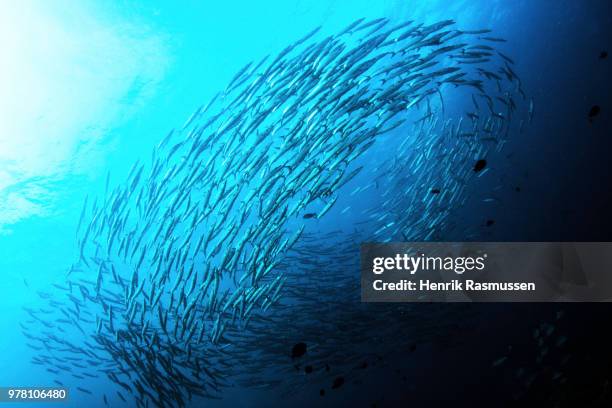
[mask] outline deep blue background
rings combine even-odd
[[[53,7],[33,2],[12,11],[25,21],[35,18],[40,30],[21,28],[29,34],[7,60],[34,61],[40,66],[39,83],[28,81],[29,70],[18,68],[6,74],[37,88],[48,86],[45,104],[30,107],[6,93],[6,104],[33,114],[2,119],[27,121],[27,134],[0,134],[0,172],[9,181],[0,185],[3,215],[0,225],[0,308],[5,312],[0,320],[0,385],[47,385],[45,372],[29,363],[30,352],[24,345],[17,324],[25,318],[20,306],[37,302],[34,292],[59,279],[74,255],[74,228],[84,194],[100,190],[108,168],[119,178],[137,157],[148,157],[151,148],[168,130],[180,124],[228,80],[244,63],[277,51],[321,23],[326,33],[333,33],[360,16],[433,21],[452,17],[462,28],[490,28],[509,41],[501,47],[514,59],[525,90],[535,99],[535,120],[525,133],[515,135],[490,165],[503,180],[476,181],[468,204],[456,212],[463,226],[447,233],[446,240],[461,240],[468,229],[475,240],[506,241],[610,241],[612,228],[611,109],[612,88],[610,58],[600,59],[600,52],[612,49],[612,18],[609,1],[332,1],[202,2],[122,2],[118,3],[86,2],[72,9],[68,3]],[[321,400],[317,393],[302,393],[292,399],[270,400],[275,395],[236,391],[225,400],[226,406],[270,406],[279,404],[368,406],[372,403],[394,405],[404,399],[417,406],[448,402],[456,405],[506,399],[515,387],[510,374],[523,364],[540,371],[555,369],[531,359],[532,331],[541,321],[554,321],[558,310],[566,310],[561,328],[571,339],[575,378],[568,385],[585,404],[602,391],[585,386],[609,377],[609,305],[476,305],[480,323],[474,331],[460,333],[460,342],[451,349],[439,344],[420,345],[400,367],[373,369],[365,386],[350,384]],[[492,372],[491,361],[510,346],[516,351],[507,367]],[[478,192],[500,182],[504,185],[495,204],[483,203]],[[548,396],[549,385],[544,383],[529,398]],[[590,122],[587,115],[593,105],[601,106],[601,114]],[[19,50],[42,50],[50,53],[19,54]],[[85,401],[76,396],[69,406],[80,406]],[[483,225],[488,218],[496,221],[490,228]],[[45,123],[64,124],[51,130]],[[44,21],[54,35],[46,36]],[[42,110],[52,106],[60,112]],[[14,150],[2,146],[21,146]]]

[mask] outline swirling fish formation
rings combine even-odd
[[[274,56],[246,66],[235,75],[226,88],[200,109],[180,128],[169,133],[155,148],[150,163],[135,163],[125,181],[111,188],[108,177],[104,196],[85,200],[77,231],[78,260],[69,268],[66,279],[51,293],[39,293],[48,306],[26,309],[32,318],[24,330],[29,345],[38,352],[33,361],[57,376],[58,385],[79,380],[78,391],[91,393],[83,384],[88,377],[107,377],[118,388],[102,400],[147,406],[186,406],[194,395],[210,398],[222,396],[223,385],[233,384],[237,361],[247,365],[243,356],[251,350],[267,355],[280,351],[270,332],[266,343],[254,344],[255,333],[264,333],[282,294],[286,310],[294,301],[307,314],[318,303],[316,291],[321,289],[327,302],[333,302],[333,286],[316,285],[318,271],[299,255],[310,242],[309,258],[316,255],[316,234],[304,230],[334,214],[340,201],[346,202],[341,214],[351,212],[351,202],[378,190],[379,200],[359,212],[360,240],[432,239],[453,208],[465,201],[464,185],[475,171],[474,162],[485,157],[491,148],[502,146],[514,125],[517,95],[524,95],[510,59],[493,46],[502,39],[487,37],[489,30],[461,31],[449,20],[429,25],[359,19],[337,34],[322,38],[318,28]],[[452,104],[458,97],[469,100],[468,114],[453,113]],[[308,316],[301,326],[294,312],[292,325],[312,329],[317,316]],[[394,154],[376,155],[381,146],[392,146]],[[280,310],[274,327],[282,330],[284,313]],[[309,275],[309,284],[297,278],[303,271]],[[345,311],[356,307],[344,301]]]

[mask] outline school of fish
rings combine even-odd
[[[111,186],[109,174],[103,196],[86,198],[77,228],[76,260],[49,292],[38,292],[45,305],[25,308],[31,319],[22,326],[28,345],[37,352],[32,362],[56,376],[56,383],[112,404],[167,407],[188,405],[195,397],[222,398],[225,386],[272,387],[302,382],[302,376],[286,382],[304,353],[312,357],[312,365],[334,373],[363,362],[357,347],[373,340],[368,336],[374,328],[387,340],[378,345],[393,348],[394,332],[419,325],[423,334],[437,330],[431,319],[423,319],[408,305],[359,304],[358,243],[365,241],[435,240],[454,209],[466,202],[465,184],[487,170],[485,158],[492,151],[501,149],[514,130],[521,131],[533,116],[533,102],[527,102],[511,58],[496,49],[504,40],[491,36],[490,30],[463,31],[451,20],[426,25],[411,21],[399,23],[384,19],[357,20],[335,35],[323,36],[319,27],[275,55],[244,66],[210,102],[198,109],[184,125],[172,131],[154,148],[150,162],[136,162],[123,182]],[[326,219],[335,220],[351,215],[351,233],[324,231]],[[112,381],[115,391],[100,395],[86,386],[88,380]]]

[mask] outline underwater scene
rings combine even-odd
[[[612,69],[607,52],[612,48],[612,11],[608,0],[397,0],[131,1],[3,0],[0,4],[0,73],[0,385],[8,395],[0,403],[28,407],[400,407],[477,406],[612,407],[612,308],[606,303],[366,303],[361,299],[360,246],[365,243],[418,242],[612,241],[612,172]],[[61,400],[26,398],[11,402],[28,386],[55,390]]]

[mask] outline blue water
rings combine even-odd
[[[508,39],[500,48],[516,60],[516,70],[537,106],[533,124],[525,133],[512,135],[495,166],[507,183],[521,187],[521,198],[510,192],[499,193],[503,205],[486,206],[479,196],[457,211],[464,225],[480,227],[485,218],[496,218],[496,229],[475,228],[475,239],[516,240],[606,239],[600,217],[588,217],[607,208],[607,198],[592,199],[603,188],[609,169],[604,148],[592,148],[610,127],[609,114],[590,127],[585,117],[591,105],[607,101],[612,93],[609,62],[597,60],[600,51],[609,47],[612,21],[606,11],[606,2],[556,1],[370,1],[292,1],[156,2],[13,2],[0,15],[0,45],[2,50],[0,108],[0,302],[0,386],[51,386],[51,379],[42,367],[31,364],[32,351],[26,347],[19,324],[27,319],[22,307],[39,303],[37,292],[61,281],[66,269],[76,258],[75,228],[85,195],[102,193],[107,172],[111,169],[111,182],[121,182],[136,159],[149,157],[153,146],[172,128],[182,125],[195,109],[207,101],[246,63],[276,53],[320,24],[324,35],[335,33],[359,17],[387,17],[399,21],[411,19],[427,23],[453,18],[462,29],[492,28],[496,36]],[[269,406],[286,404],[274,394],[235,389],[214,406]],[[66,406],[101,406],[100,399],[74,392]],[[499,184],[499,180],[480,180],[470,187],[474,192]],[[349,395],[326,398],[328,405],[347,404]],[[447,240],[460,240],[465,227],[448,234]],[[87,385],[101,392],[110,385],[102,381]],[[299,397],[304,405],[322,403],[317,394],[312,401]],[[428,365],[426,358],[420,358],[419,364]]]

